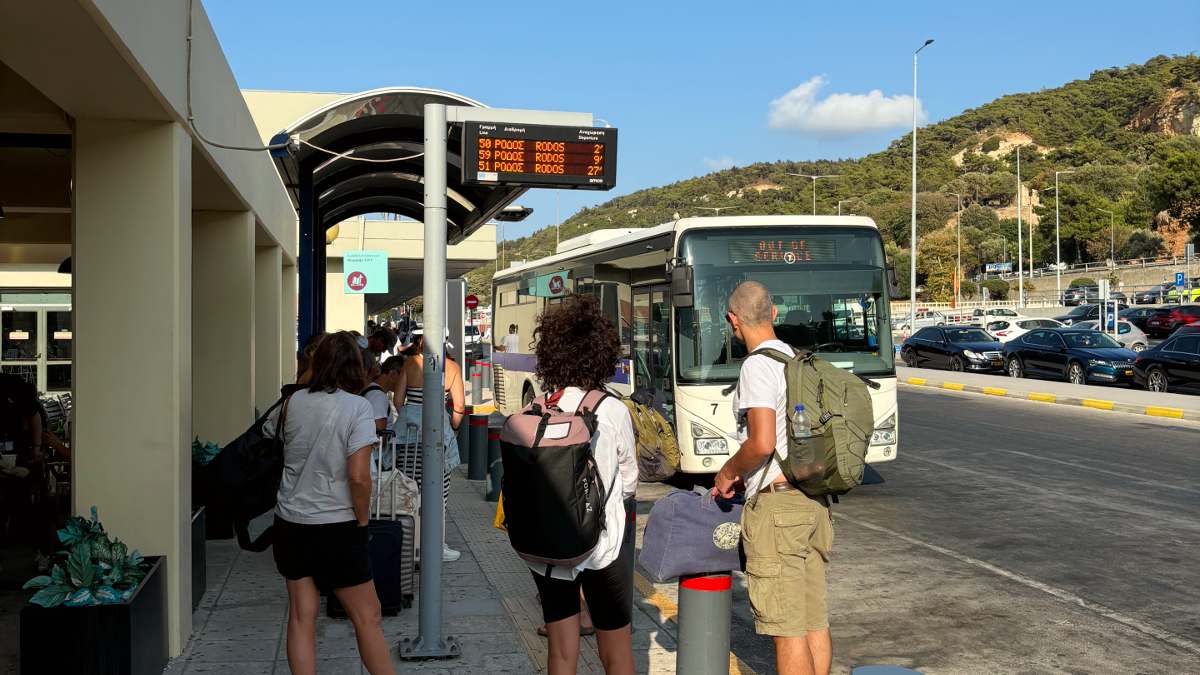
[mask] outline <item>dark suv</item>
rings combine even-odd
[[[1177,328],[1194,324],[1200,324],[1200,304],[1187,304],[1189,305],[1170,306],[1162,308],[1158,313],[1148,319],[1145,331],[1152,337],[1160,338],[1171,335]]]
[[[1071,311],[1064,315],[1053,317],[1056,321],[1068,326],[1076,322],[1091,320],[1099,320],[1100,316],[1101,305],[1097,304],[1085,304],[1074,307]],[[1118,302],[1116,304],[1118,312],[1128,308],[1124,303]]]

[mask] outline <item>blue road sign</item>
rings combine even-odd
[[[1186,284],[1186,278],[1184,272],[1175,272],[1174,285],[1179,288],[1183,288]]]

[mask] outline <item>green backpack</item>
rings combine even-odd
[[[804,350],[799,350],[791,357],[778,350],[769,348],[754,352],[784,364],[787,390],[788,430],[788,457],[781,458],[776,454],[784,475],[791,484],[811,497],[843,495],[862,483],[867,449],[874,430],[874,417],[869,387],[879,388],[879,384],[862,378]],[[796,404],[803,404],[813,436],[805,442],[798,441],[791,434]]]

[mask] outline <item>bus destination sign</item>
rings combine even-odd
[[[463,185],[523,185],[531,187],[608,190],[615,186],[616,176],[617,128],[576,127],[479,122],[465,122],[463,137]]]

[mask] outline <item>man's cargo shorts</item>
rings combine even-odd
[[[778,637],[802,636],[807,632],[828,628],[826,589],[826,568],[833,541],[832,522],[828,506],[795,490],[778,492],[762,492],[753,497],[744,509],[742,516],[742,542],[746,558],[747,583],[757,633]]]

